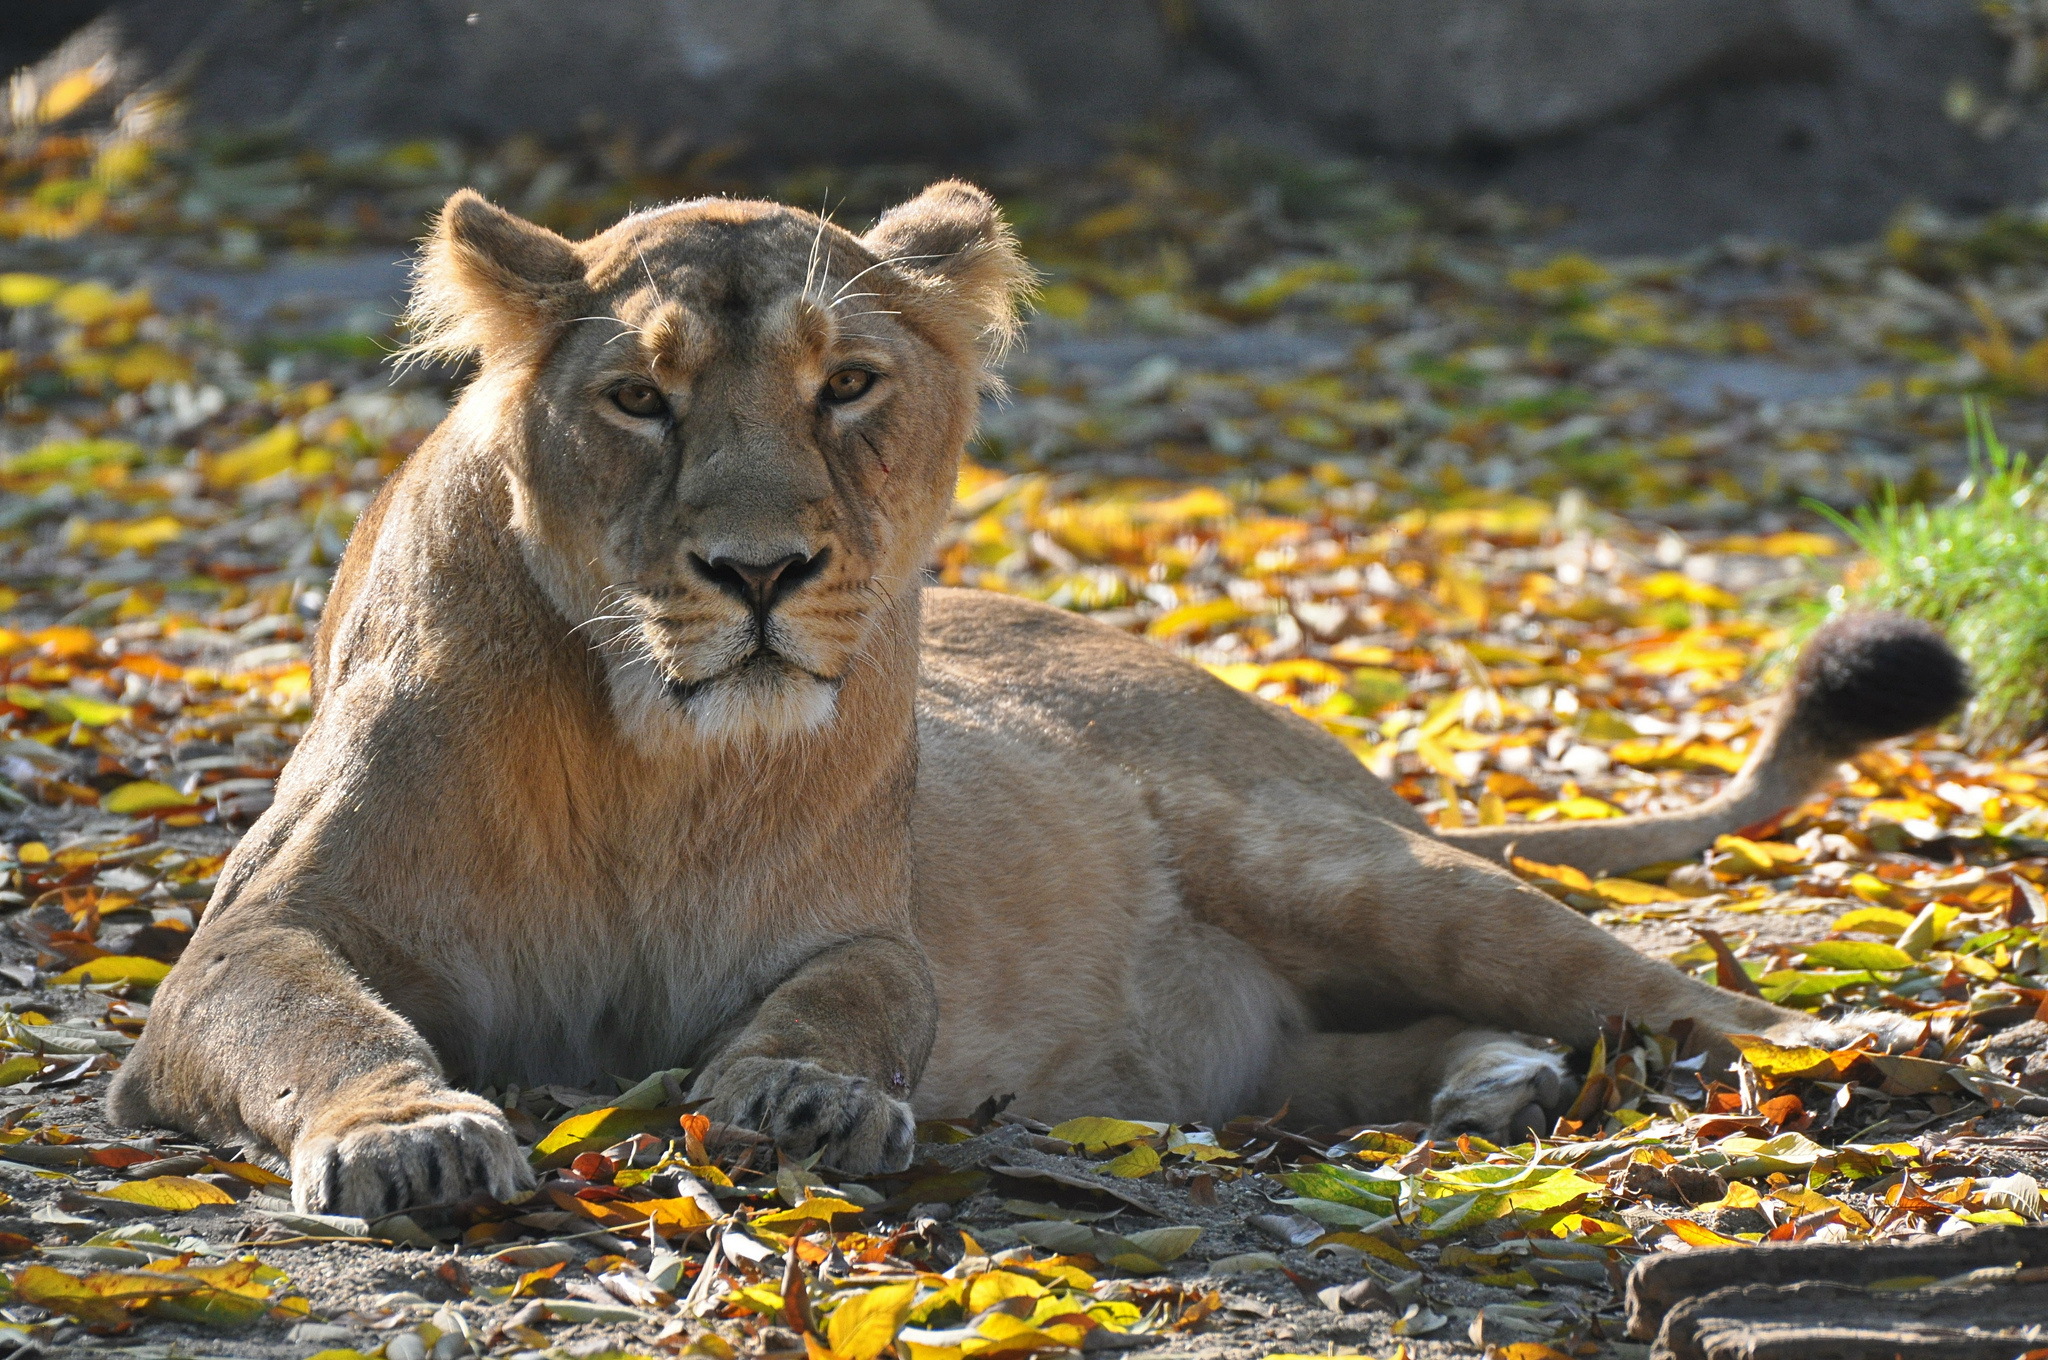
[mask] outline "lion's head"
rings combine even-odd
[[[480,370],[455,419],[503,455],[520,549],[557,609],[605,655],[615,705],[627,720],[714,738],[805,732],[826,723],[873,630],[911,599],[951,497],[958,455],[971,431],[991,359],[1010,338],[1029,275],[991,198],[965,183],[943,182],[889,212],[863,237],[795,209],[759,202],[700,200],[638,213],[578,244],[461,191],[448,202],[421,260],[411,316],[418,355],[476,355]]]

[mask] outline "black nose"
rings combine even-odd
[[[822,569],[827,553],[822,549],[817,555],[791,554],[766,562],[749,562],[729,555],[719,555],[707,560],[692,554],[691,561],[706,580],[761,613],[767,612],[795,589]]]

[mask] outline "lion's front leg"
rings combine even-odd
[[[533,1185],[531,1172],[500,1112],[487,1101],[449,1086],[429,1045],[414,1027],[379,999],[325,941],[301,927],[250,922],[226,911],[210,918],[159,990],[147,1030],[117,1076],[107,1099],[112,1120],[127,1125],[162,1124],[271,1151],[290,1163],[294,1202],[301,1210],[375,1217],[418,1205],[456,1201],[481,1192],[503,1199]]]
[[[698,1077],[692,1095],[710,1102],[703,1111],[715,1120],[768,1133],[783,1151],[798,1157],[821,1152],[824,1164],[855,1174],[898,1170],[909,1164],[915,1119],[907,1102],[931,1049],[937,1026],[937,1002],[927,959],[914,941],[868,937],[836,946],[811,958],[768,996],[750,1022]]]

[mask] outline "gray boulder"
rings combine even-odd
[[[1267,97],[1349,143],[1397,151],[1443,152],[1474,143],[1517,145],[1576,131],[1650,105],[1678,90],[1733,76],[1811,77],[1825,70],[1849,35],[1856,0],[1476,0],[1194,0],[1212,43],[1246,67]]]
[[[599,122],[652,136],[687,127],[703,142],[741,141],[756,153],[782,158],[900,159],[988,146],[1018,135],[1035,117],[1030,90],[1014,65],[985,40],[941,20],[924,0],[606,0],[602,5],[545,0],[367,0],[287,5],[271,0],[128,0],[103,19],[185,95],[198,122],[245,127],[283,124],[325,142],[442,134],[492,142],[520,133],[560,139]]]
[[[1909,198],[1967,212],[2038,195],[2048,152],[2048,119],[2019,99],[1997,137],[1949,120],[1943,104],[1959,81],[2002,100],[2007,53],[1976,0],[601,0],[116,0],[92,29],[28,74],[18,92],[55,79],[63,62],[110,61],[123,77],[180,90],[197,124],[244,129],[284,126],[327,145],[441,135],[492,144],[521,133],[556,142],[620,127],[676,154],[726,147],[766,165],[1081,161],[1097,153],[1107,130],[1168,116],[1195,128],[1290,146],[1373,155],[1394,175],[1466,189],[1497,188],[1531,203],[1571,209],[1570,233],[1591,246],[1662,248],[1735,232],[1819,241],[1868,235]]]

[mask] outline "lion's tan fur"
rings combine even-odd
[[[1326,735],[1137,640],[1041,606],[919,586],[995,349],[1011,336],[1026,271],[985,195],[944,184],[884,218],[865,239],[773,205],[713,201],[640,214],[577,246],[460,194],[426,250],[417,302],[423,352],[479,354],[480,376],[357,527],[318,638],[318,711],[264,818],[243,842],[112,1097],[115,1116],[241,1140],[291,1162],[301,1205],[361,1212],[471,1190],[516,1191],[525,1167],[491,1107],[456,1086],[579,1082],[687,1065],[711,1111],[857,1169],[901,1162],[909,1112],[959,1113],[996,1094],[1030,1114],[1215,1118],[1281,1102],[1328,1121],[1421,1116],[1498,1130],[1555,1094],[1559,1065],[1509,1032],[1586,1043],[1605,1014],[1739,1032],[1807,1022],[1647,961],[1504,871],[1447,844]],[[769,613],[738,610],[716,564],[789,556],[816,571]],[[815,397],[827,372],[857,358],[881,368],[881,394],[843,412]],[[675,413],[658,431],[605,396],[619,372],[659,385]]]

